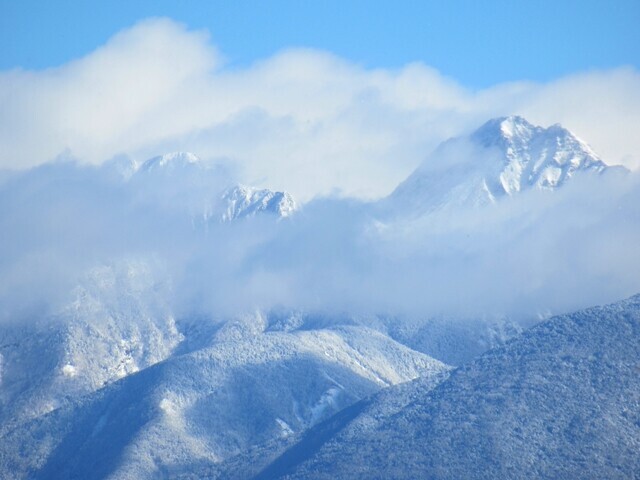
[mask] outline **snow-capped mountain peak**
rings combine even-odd
[[[545,129],[535,126],[522,117],[513,115],[515,116],[500,117],[489,120],[475,131],[472,135],[474,139],[488,147],[503,143],[514,142],[512,143],[529,141],[534,135],[539,133]]]
[[[151,171],[163,168],[174,169],[201,164],[201,159],[195,154],[188,152],[172,152],[157,156],[145,161],[140,167],[140,171]]]
[[[559,124],[544,128],[533,125],[520,116],[510,116],[490,120],[471,135],[472,140],[485,148],[497,147],[503,157],[504,167],[499,177],[500,183],[506,194],[510,195],[518,191],[531,187],[552,189],[558,187],[576,172],[589,170],[599,172],[605,169],[606,165],[591,149],[588,145]]]
[[[428,211],[448,206],[477,205],[492,203],[502,198],[530,189],[554,190],[560,187],[579,172],[600,173],[609,168],[591,149],[586,143],[558,124],[545,128],[536,126],[519,116],[509,116],[489,120],[469,136],[450,139],[439,146],[407,180],[400,184],[388,199],[395,206],[394,210]]]
[[[237,185],[223,192],[222,198],[225,209],[221,217],[223,221],[227,221],[252,216],[258,213],[269,213],[277,215],[279,217],[288,217],[297,209],[296,204],[292,196],[286,192],[278,192],[267,189],[259,189],[242,185]]]
[[[176,152],[154,157],[144,162],[132,177],[133,183],[143,201],[162,205],[166,208],[184,210],[194,219],[195,223],[214,221],[226,222],[265,213],[274,215],[279,218],[290,216],[297,208],[295,201],[289,193],[256,188],[234,183],[222,167],[213,162],[201,159],[197,155],[187,152]]]

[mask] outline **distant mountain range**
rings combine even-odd
[[[353,259],[365,288],[381,252],[371,239],[418,219],[429,226],[434,217],[490,209],[531,192],[551,193],[582,177],[596,182],[621,168],[607,166],[585,143],[558,125],[543,129],[515,116],[491,120],[470,135],[445,141],[389,196],[375,202],[326,201],[300,206],[288,193],[236,184],[214,163],[185,152],[163,154],[139,165],[124,156],[94,168],[65,161],[6,176],[0,187],[0,228],[5,236],[0,263],[0,478],[14,479],[298,478],[633,478],[640,469],[638,450],[640,446],[640,297],[551,318],[551,311],[539,314],[540,323],[478,312],[468,317],[387,311],[349,311],[348,305],[324,305],[308,311],[287,303],[291,284],[314,285],[314,261]],[[361,287],[340,277],[340,265],[319,279],[338,291]],[[446,275],[448,266],[435,251],[419,251]],[[438,287],[414,277],[416,295]],[[373,287],[363,301],[372,303],[382,291]],[[347,247],[335,231],[357,237]],[[264,307],[256,301],[271,295],[279,301]],[[309,251],[295,249],[304,241],[312,243]],[[415,254],[399,247],[398,258]],[[474,262],[470,253],[455,263]],[[455,292],[462,303],[467,292]],[[441,242],[447,250],[452,236]]]
[[[164,194],[168,192],[175,194],[177,203],[185,201],[185,196],[189,201],[190,212],[201,215],[205,221],[214,220],[225,222],[264,213],[283,218],[292,214],[298,208],[291,195],[286,192],[279,192],[242,185],[233,185],[220,189],[219,173],[213,164],[202,160],[194,154],[186,152],[178,152],[151,158],[136,168],[126,169],[124,178],[136,188],[148,188],[150,192]],[[203,211],[199,212],[195,208],[199,208]]]

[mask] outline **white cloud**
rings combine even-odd
[[[545,84],[521,83],[498,85],[482,91],[471,91],[419,62],[397,70],[366,69],[325,52],[301,49],[284,51],[244,69],[225,68],[205,32],[194,32],[168,19],[150,19],[114,36],[108,43],[87,56],[54,69],[33,72],[17,70],[0,73],[0,168],[21,168],[46,162],[67,149],[83,161],[97,163],[123,152],[141,160],[165,151],[190,150],[204,157],[224,157],[236,161],[243,181],[289,191],[302,200],[323,193],[339,192],[364,197],[377,197],[395,188],[440,140],[475,127],[491,116],[520,113],[541,124],[562,123],[590,143],[606,161],[640,167],[640,139],[634,130],[640,123],[640,73],[630,68],[578,74]]]
[[[640,169],[640,142],[636,133],[640,122],[640,72],[628,67],[607,71],[597,71],[572,75],[547,84],[533,88],[518,100],[522,113],[532,121],[542,124],[562,123],[590,144],[603,158],[611,163],[620,163],[632,169]]]
[[[475,208],[455,208],[419,216],[383,218],[376,205],[351,199],[326,198],[308,202],[302,210],[283,222],[266,215],[229,223],[204,220],[224,185],[214,183],[224,173],[217,170],[169,171],[159,176],[143,172],[125,182],[107,174],[106,169],[61,162],[12,176],[0,189],[0,230],[5,233],[0,251],[0,322],[41,319],[73,302],[75,285],[84,285],[86,272],[105,265],[150,265],[154,283],[167,285],[166,297],[177,317],[206,315],[217,319],[256,309],[288,308],[296,310],[358,315],[386,314],[428,319],[442,315],[473,319],[488,315],[507,315],[514,319],[527,319],[546,312],[563,312],[623,298],[640,291],[640,221],[640,173],[577,177],[557,191],[526,191],[497,203]],[[130,295],[130,291],[122,292],[103,286],[108,295]]]

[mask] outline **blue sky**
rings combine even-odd
[[[38,0],[0,0],[0,70],[18,67],[37,69],[60,65],[72,59],[88,54],[116,32],[148,16],[168,16],[194,29],[206,28],[230,65],[247,65],[289,46],[303,46],[324,49],[368,68],[396,68],[413,61],[422,61],[470,88],[479,88],[506,81],[521,80],[547,81],[573,72],[611,68],[623,65],[640,67],[640,0],[466,1],[462,0],[385,2],[379,1],[206,1],[124,0],[96,1],[62,0],[45,2]]]
[[[596,1],[590,0],[377,2],[373,1],[157,1],[0,0],[0,169],[28,168],[71,154],[80,161],[97,164],[123,154],[139,162],[166,152],[186,151],[224,163],[242,183],[292,192],[299,200],[334,193],[362,198],[380,198],[408,176],[441,141],[470,132],[491,118],[519,114],[538,126],[561,124],[589,143],[606,162],[640,170],[640,28],[640,0]]]

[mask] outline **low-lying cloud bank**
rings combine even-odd
[[[640,139],[636,131],[640,121],[640,74],[633,67],[580,73],[545,84],[522,81],[473,92],[422,63],[410,64],[399,70],[367,69],[322,51],[295,49],[284,51],[244,69],[227,69],[206,32],[192,31],[168,19],[148,19],[114,36],[109,42],[87,56],[56,68],[39,71],[16,70],[0,72],[0,168],[14,169],[39,165],[68,150],[83,162],[97,164],[123,152],[140,161],[166,151],[191,150],[206,158],[225,159],[235,167],[242,182],[288,191],[303,201],[320,194],[338,194],[372,199],[389,193],[442,139],[471,130],[491,116],[521,114],[538,124],[560,123],[588,141],[611,164],[621,163],[634,170],[640,166]]]
[[[109,166],[96,167],[60,161],[9,177],[0,189],[0,229],[4,235],[0,252],[0,316],[3,321],[33,320],[56,312],[73,301],[73,289],[96,267],[131,262],[133,276],[140,265],[170,297],[169,303],[178,316],[206,315],[218,318],[258,309],[284,308],[352,315],[387,314],[426,318],[440,315],[475,318],[485,315],[504,315],[524,319],[619,299],[640,291],[640,180],[637,173],[610,172],[606,175],[578,177],[558,191],[528,191],[486,207],[464,208],[419,216],[380,219],[375,204],[346,199],[316,199],[290,218],[278,220],[268,213],[224,224],[203,214],[231,179],[215,167],[190,176],[170,175],[170,185],[144,173],[123,181]],[[201,188],[194,188],[194,179],[201,181]]]

